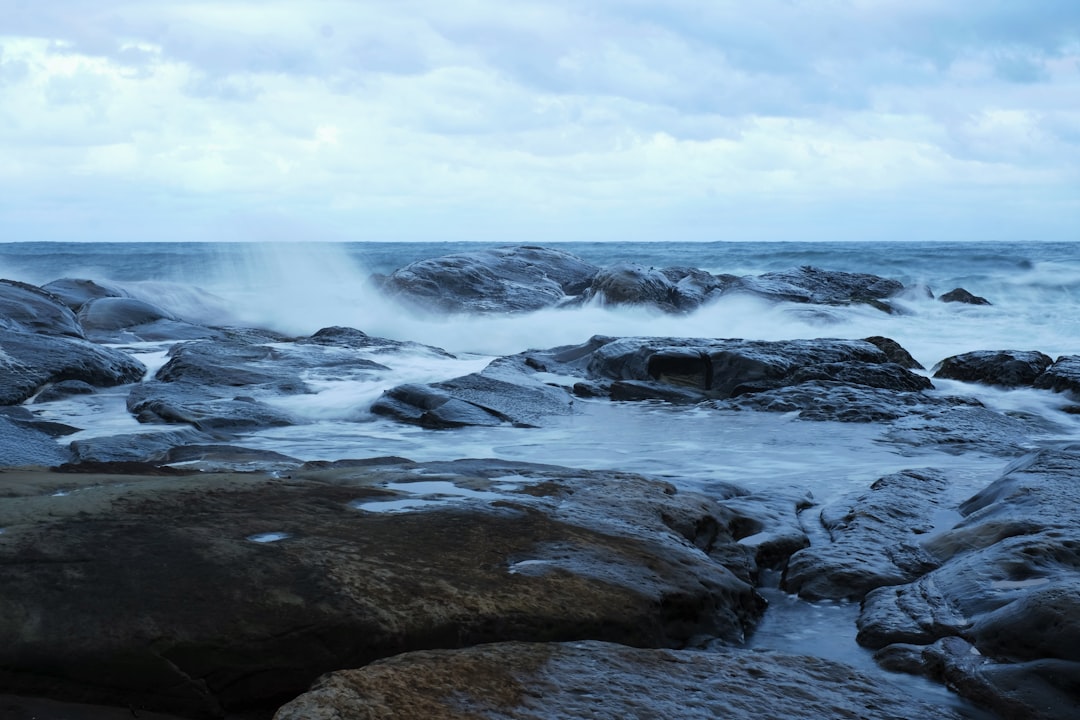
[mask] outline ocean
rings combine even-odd
[[[440,316],[411,312],[379,296],[368,279],[420,259],[492,246],[485,243],[0,243],[0,277],[41,285],[64,276],[113,283],[190,321],[214,325],[260,326],[298,337],[334,325],[354,327],[372,335],[446,349],[450,355],[417,349],[394,356],[387,371],[351,374],[345,369],[304,379],[317,392],[274,399],[303,423],[251,433],[236,444],[283,453],[306,461],[396,455],[419,461],[465,458],[501,458],[587,468],[611,468],[663,476],[681,488],[703,491],[722,481],[755,489],[806,491],[821,504],[867,487],[877,478],[907,468],[936,467],[948,472],[958,502],[994,479],[1013,458],[983,449],[904,443],[872,424],[804,421],[791,414],[720,411],[713,408],[576,400],[576,413],[542,428],[467,428],[433,431],[374,416],[369,407],[386,390],[406,382],[435,382],[478,371],[498,356],[584,342],[593,335],[762,339],[891,337],[928,369],[947,357],[972,350],[1038,350],[1053,357],[1080,354],[1080,249],[1072,243],[913,243],[806,243],[551,243],[599,266],[628,261],[654,267],[693,266],[714,273],[753,275],[807,265],[830,270],[869,273],[900,280],[910,289],[894,302],[900,312],[887,314],[868,306],[813,307],[731,294],[690,314],[675,316],[644,308],[597,305],[502,316]],[[872,670],[870,658],[853,644],[855,605],[805,602],[775,592],[774,608],[751,643],[838,658]],[[1071,402],[1063,395],[1035,389],[1006,390],[936,379],[934,393],[968,396],[1039,429],[1023,441],[1028,448],[1080,441],[1080,415],[1061,412]],[[127,413],[123,387],[89,396],[31,406],[37,415],[84,429],[62,441],[146,430]],[[124,345],[154,371],[165,362],[169,343]],[[960,286],[991,301],[983,306],[939,302],[935,297]]]

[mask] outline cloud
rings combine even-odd
[[[763,0],[759,3],[677,0],[661,4],[644,0],[399,2],[241,0],[134,2],[0,0],[5,22],[0,47],[0,189],[10,201],[0,208],[0,223],[23,239],[260,239],[289,231],[329,239],[707,239],[894,238],[933,233],[935,218],[976,238],[1035,225],[1051,239],[1075,239],[1080,171],[1080,5],[1067,0],[1034,3],[912,0]]]

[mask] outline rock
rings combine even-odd
[[[815,544],[792,555],[785,570],[781,587],[808,600],[859,600],[873,588],[907,583],[938,567],[941,563],[921,546],[920,539],[933,530],[933,517],[945,509],[943,501],[947,495],[948,481],[942,473],[932,470],[908,470],[878,479],[868,492],[836,502],[820,510],[819,521],[827,536],[826,544]]]
[[[585,291],[598,268],[567,252],[532,246],[516,246],[466,252],[416,262],[394,272],[383,280],[380,286],[383,293],[424,310],[442,312],[527,312],[555,306]]]
[[[957,288],[942,295],[938,299],[942,302],[954,302],[975,305],[982,305],[987,306],[992,304],[989,301],[982,297],[974,295],[968,291],[962,288]]]
[[[1011,717],[1068,717],[1045,712],[1040,696],[1045,688],[1063,688],[1075,698],[1080,665],[1080,490],[1080,449],[1042,450],[1014,462],[1002,477],[959,507],[964,517],[954,528],[927,541],[924,547],[942,562],[941,567],[908,584],[876,589],[866,596],[858,622],[860,643],[876,650],[896,643],[926,646],[955,637],[971,645],[985,662],[950,662],[950,683],[977,701],[986,696],[986,681],[998,688],[993,692],[1012,699],[998,710],[1007,709],[1013,701],[1033,703],[1022,713],[1008,710]],[[937,650],[916,657],[907,652],[909,664],[943,662]],[[1057,702],[1047,694],[1048,707]]]
[[[100,298],[112,298],[129,297],[129,293],[121,287],[88,279],[62,278],[46,284],[41,289],[56,297],[74,312],[78,313],[84,305],[92,300]]]
[[[44,335],[79,338],[83,338],[83,332],[74,313],[58,298],[37,287],[23,283],[10,280],[0,280],[0,330],[36,333]]]
[[[170,449],[188,444],[214,442],[213,437],[192,428],[167,431],[103,436],[74,441],[70,445],[73,462],[100,463],[132,462],[151,463],[163,462]]]
[[[751,293],[771,300],[828,305],[843,305],[855,303],[869,303],[880,309],[889,308],[881,302],[904,291],[903,283],[874,275],[825,270],[809,266],[764,274],[760,276],[739,278],[737,284],[732,284],[730,290]]]
[[[533,427],[542,425],[548,417],[570,415],[573,411],[573,400],[566,388],[553,386],[537,378],[537,371],[528,364],[524,355],[497,359],[481,372],[429,385],[407,384],[388,390],[371,407],[372,413],[431,428],[442,429],[466,426],[489,426],[510,425],[520,427]]]
[[[1067,393],[1080,400],[1080,356],[1071,355],[1060,357],[1035,380],[1034,386],[1038,388]]]
[[[14,421],[0,414],[0,466],[5,467],[36,466],[55,466],[68,461],[70,455],[51,435],[31,426]]]
[[[71,337],[53,337],[37,334],[0,329],[0,405],[18,404],[32,397],[40,390],[48,385],[66,381],[81,381],[94,387],[108,387],[137,381],[146,373],[146,366],[122,352],[98,346],[84,340]]]
[[[1036,418],[1010,416],[985,407],[976,400],[956,397],[940,397],[924,403],[912,412],[895,420],[883,433],[882,439],[897,444],[918,447],[931,447],[936,445],[942,450],[956,455],[975,450],[1003,456],[1018,456],[1029,452],[1032,435],[1045,432]]]
[[[141,423],[154,423],[189,424],[202,431],[222,431],[231,433],[297,424],[298,420],[293,414],[270,405],[251,396],[192,382],[171,382],[149,381],[134,387],[127,398],[126,408]]]
[[[104,297],[87,301],[79,312],[79,319],[89,339],[101,343],[109,343],[220,338],[224,335],[219,331],[186,322],[164,309],[146,301],[128,297]]]
[[[756,341],[668,338],[622,338],[605,343],[593,351],[588,367],[589,377],[651,382],[691,389],[701,393],[703,398],[727,398],[810,381],[837,378],[841,383],[896,390],[926,389],[932,387],[928,380],[890,362],[881,350],[866,341],[828,339],[781,341]]]
[[[812,496],[804,491],[786,491],[759,493],[736,492],[717,500],[720,505],[735,515],[728,525],[728,531],[738,542],[740,546],[753,553],[755,568],[753,579],[757,583],[757,569],[782,569],[791,556],[809,545],[810,541],[799,520],[799,513],[813,506]]]
[[[700,636],[741,640],[762,611],[758,596],[708,553],[733,541],[722,532],[727,512],[703,496],[678,492],[669,484],[634,475],[490,461],[351,466],[295,471],[290,479],[244,474],[145,477],[98,473],[73,474],[6,473],[0,513],[0,566],[4,567],[4,590],[0,598],[0,692],[125,705],[198,717],[262,712],[296,696],[321,674],[408,651],[512,640],[551,642],[591,639],[641,646],[680,646]]]
[[[50,385],[37,394],[34,398],[34,403],[42,403],[63,400],[75,396],[93,394],[96,390],[90,384],[80,380],[65,380]]]
[[[888,422],[911,416],[922,418],[927,412],[934,413],[951,406],[952,398],[944,399],[929,396],[923,393],[903,392],[863,386],[853,386],[831,381],[808,381],[796,385],[747,394],[714,403],[716,408],[791,413],[798,413],[798,417],[805,420],[874,423]],[[930,443],[933,438],[917,441],[913,431],[901,439],[912,444]]]
[[[927,646],[893,644],[875,654],[875,659],[885,668],[900,672],[922,675],[947,685],[961,695],[1005,718],[1040,720],[1073,720],[1079,711],[1080,663],[1052,659],[1011,663],[997,662],[982,655],[975,647],[958,637],[947,637]]]
[[[977,351],[949,357],[941,361],[934,369],[934,377],[1013,388],[1018,387],[1032,386],[1036,380],[1053,362],[1050,357],[1040,352],[1030,351],[1002,350],[1004,351]]]
[[[884,352],[889,361],[911,370],[923,370],[923,366],[914,359],[909,352],[898,343],[892,339],[880,336],[865,337],[865,341],[877,347]]]
[[[603,305],[647,305],[672,313],[688,312],[697,309],[709,299],[720,294],[726,286],[722,280],[704,271],[691,268],[677,267],[660,269],[650,268],[634,263],[619,263],[599,271],[584,296],[586,300],[594,300]]]
[[[335,672],[319,680],[310,691],[279,709],[273,720],[383,720],[423,718],[427,720],[475,719],[522,720],[540,718],[594,718],[598,720],[621,720],[625,718],[680,718],[688,720],[771,718],[861,718],[867,720],[921,717],[959,718],[951,709],[924,703],[887,684],[869,678],[844,665],[817,658],[758,651],[696,652],[632,648],[604,642],[500,643],[459,650],[439,650],[409,653],[377,662],[360,669]]]

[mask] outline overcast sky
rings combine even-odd
[[[139,0],[0,0],[0,240],[581,240],[1024,239],[1080,240],[1080,0],[290,0]]]

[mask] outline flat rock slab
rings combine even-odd
[[[491,461],[417,464],[389,459],[387,464],[339,463],[298,470],[288,479],[242,474],[153,477],[122,474],[0,473],[0,692],[165,711],[200,717],[272,709],[302,692],[321,674],[412,650],[455,647],[502,640],[555,641],[598,639],[638,646],[678,646],[700,636],[741,640],[763,610],[757,594],[709,553],[731,557],[730,513],[707,499],[640,476]]]
[[[337,672],[321,679],[311,691],[279,709],[274,720],[464,720],[468,719],[535,720],[554,718],[589,718],[597,720],[636,718],[724,719],[795,718],[958,718],[951,709],[915,701],[901,690],[863,676],[847,666],[817,658],[735,650],[720,653],[638,649],[596,641],[554,644],[502,643],[454,651],[415,652],[380,661],[361,669]]]

